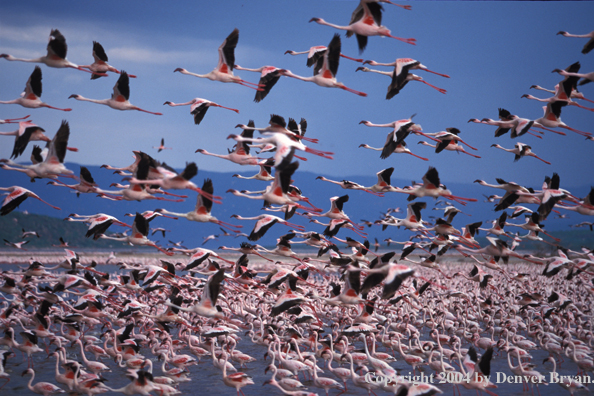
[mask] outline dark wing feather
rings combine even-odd
[[[208,104],[207,103],[203,103],[192,110],[191,113],[194,117],[195,126],[200,124],[209,108]]]
[[[190,162],[192,163],[187,164],[185,169],[184,170],[180,175],[183,179],[187,180],[191,180],[194,176],[196,176],[198,172],[198,168],[196,164],[194,162]]]
[[[205,179],[205,180],[202,187],[202,191],[208,194],[212,195],[214,191],[213,183],[211,179]],[[202,202],[208,213],[210,213],[212,209],[213,201],[201,194],[200,195]]]
[[[50,39],[47,46],[48,54],[52,53],[63,59],[65,59],[67,55],[67,46],[65,38],[58,29],[53,29],[50,33]]]
[[[93,41],[93,55],[95,56],[100,60],[104,62],[108,62],[108,57],[104,50],[104,49],[101,44],[95,41]]]
[[[42,94],[42,72],[40,67],[36,66],[34,70],[30,76],[28,81],[28,85],[30,86],[32,91],[36,96],[40,97]]]
[[[128,74],[124,71],[122,71],[119,78],[118,79],[117,83],[117,88],[120,94],[127,100],[129,100],[130,94],[129,82],[129,78]]]
[[[147,236],[149,231],[149,225],[148,220],[146,220],[143,215],[137,212],[135,217],[134,224],[138,232],[145,236]]]
[[[44,132],[44,129],[37,126],[33,126],[31,127],[27,127],[23,133],[15,139],[15,142],[12,154],[10,158],[16,158],[23,153],[27,146],[31,136],[35,131],[39,131]]]
[[[235,58],[234,51],[238,42],[239,31],[236,27],[232,32],[226,39],[224,43],[224,46],[222,50],[224,55],[225,60],[231,72],[235,66]]]
[[[326,52],[327,62],[328,68],[333,75],[336,76],[338,70],[340,57],[341,47],[341,42],[339,34],[335,34],[328,47],[327,54]]]
[[[69,125],[67,121],[63,120],[61,125],[53,140],[53,144],[56,155],[59,161],[63,163],[66,153],[69,136],[70,132]]]

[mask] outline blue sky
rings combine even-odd
[[[43,65],[43,100],[55,106],[74,109],[68,113],[45,109],[26,109],[16,105],[0,105],[0,118],[12,118],[31,114],[31,119],[53,136],[63,118],[69,120],[71,128],[70,145],[80,148],[79,153],[68,153],[65,160],[85,164],[125,166],[132,162],[131,150],[143,150],[175,167],[183,167],[186,161],[195,161],[201,169],[255,174],[255,169],[194,153],[197,148],[225,154],[234,142],[224,138],[239,131],[233,126],[253,119],[257,126],[266,126],[271,113],[308,120],[308,136],[321,140],[315,148],[336,153],[333,161],[310,156],[299,168],[332,176],[373,174],[389,165],[397,168],[393,177],[419,180],[429,165],[437,167],[443,182],[469,182],[479,178],[492,182],[498,177],[537,187],[546,175],[559,172],[563,187],[592,184],[594,143],[570,131],[565,137],[547,133],[542,140],[526,135],[517,140],[530,145],[537,154],[553,163],[549,166],[529,157],[514,163],[512,155],[490,147],[494,142],[511,149],[515,141],[506,136],[494,139],[494,127],[467,123],[469,118],[497,117],[498,106],[532,120],[542,116],[542,103],[519,98],[527,92],[543,98],[549,94],[528,89],[534,83],[551,89],[562,77],[550,71],[581,61],[583,73],[594,70],[594,54],[580,54],[586,39],[567,38],[555,35],[560,29],[581,35],[592,30],[593,2],[412,2],[412,11],[386,4],[382,22],[397,36],[417,38],[416,47],[388,38],[371,37],[362,58],[385,62],[404,57],[414,58],[433,70],[452,76],[448,79],[418,70],[423,79],[448,91],[443,95],[423,84],[411,81],[394,99],[384,100],[389,77],[354,71],[359,64],[342,58],[337,78],[351,88],[369,93],[367,98],[283,77],[264,101],[254,104],[252,89],[173,73],[178,66],[203,75],[213,69],[217,62],[217,48],[234,27],[240,30],[235,63],[245,67],[271,65],[286,68],[297,74],[309,76],[313,72],[305,66],[306,56],[283,55],[286,50],[303,51],[314,45],[327,45],[337,30],[308,22],[313,16],[346,26],[358,1],[303,1],[150,2],[22,2],[4,2],[0,8],[0,52],[22,57],[43,56],[50,30],[57,27],[65,36],[69,47],[68,60],[78,64],[92,64],[92,40],[100,41],[109,56],[109,63],[139,77],[131,80],[131,102],[137,106],[165,114],[161,117],[133,111],[120,112],[104,106],[67,99],[72,93],[99,99],[108,98],[117,79],[115,75],[91,81],[86,73],[68,69],[52,69]],[[394,155],[383,161],[376,152],[357,147],[362,143],[381,148],[389,130],[358,125],[362,119],[382,124],[413,115],[425,132],[438,132],[454,126],[462,131],[461,137],[478,149],[481,160],[450,152],[434,153],[432,149],[416,144],[421,139],[413,135],[406,140],[412,151],[430,159],[429,163],[406,155]],[[15,99],[21,92],[35,64],[0,60],[0,100]],[[240,110],[240,114],[212,107],[201,125],[194,126],[189,107],[163,107],[164,101],[185,102],[198,96]],[[564,108],[561,120],[573,127],[594,133],[594,114],[578,108]],[[359,58],[356,40],[342,35],[342,53]],[[0,158],[10,157],[12,138],[1,138]],[[254,72],[235,71],[242,78],[256,83],[259,77]],[[594,83],[583,87],[583,95],[594,100]],[[172,149],[155,153],[161,136]],[[14,129],[9,125],[2,125],[1,132]]]

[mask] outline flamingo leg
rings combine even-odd
[[[363,62],[363,59],[359,59],[350,57],[343,54],[340,54],[340,56],[350,60],[352,60],[360,63]]]
[[[428,161],[428,158],[425,158],[412,153],[413,152],[406,152],[409,154],[415,157],[425,161]]]
[[[386,34],[385,36],[407,43],[407,44],[416,45],[416,39],[412,38],[402,38],[390,35],[391,34]]]
[[[447,92],[445,89],[437,87],[423,80],[418,80],[421,82],[435,89],[441,93],[444,94]]]

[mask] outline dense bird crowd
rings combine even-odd
[[[190,162],[179,172],[142,151],[134,150],[135,160],[129,167],[102,166],[124,176],[129,185],[114,184],[119,190],[102,189],[85,166],[78,176],[64,165],[70,134],[69,122],[64,120],[52,139],[27,117],[0,120],[0,124],[18,123],[17,131],[0,133],[16,137],[11,159],[0,159],[1,170],[23,172],[30,180],[51,179],[50,184],[115,201],[184,201],[188,189],[196,194],[195,209],[182,214],[164,208],[132,214],[132,225],[106,213],[68,215],[67,220],[88,224],[87,238],[117,240],[135,246],[150,246],[160,251],[159,259],[107,259],[120,267],[117,274],[67,248],[64,259],[44,263],[42,258],[32,259],[28,267],[2,271],[0,326],[5,335],[0,339],[0,378],[6,391],[19,365],[14,354],[18,349],[27,360],[28,389],[43,395],[68,392],[91,395],[108,392],[172,395],[201,371],[192,367],[205,358],[221,371],[223,383],[243,394],[243,388],[255,383],[249,374],[236,370],[260,359],[235,348],[250,341],[273,361],[265,369],[273,374],[265,383],[288,395],[312,395],[310,388],[341,394],[353,385],[370,394],[382,391],[400,396],[441,394],[448,385],[490,393],[497,387],[490,362],[507,360],[509,370],[526,388],[556,382],[571,393],[586,388],[593,369],[594,250],[571,251],[544,229],[549,215],[572,211],[584,216],[594,216],[594,188],[583,198],[562,187],[560,175],[552,171],[539,190],[497,177],[496,184],[476,179],[481,186],[505,190],[502,196],[490,196],[499,217],[490,228],[481,228],[483,221],[474,221],[459,229],[451,224],[461,208],[478,199],[459,196],[442,184],[438,170],[430,165],[418,184],[391,186],[392,167],[377,172],[378,183],[367,187],[350,180],[317,179],[380,197],[400,192],[408,201],[405,218],[394,217],[401,209],[392,209],[363,225],[348,217],[349,194],[331,197],[328,212],[314,205],[292,178],[309,154],[332,160],[335,153],[315,148],[319,139],[306,135],[309,122],[272,114],[267,127],[257,127],[254,121],[238,125],[242,133],[227,136],[236,143],[225,155],[196,150],[241,165],[259,166],[257,175],[235,177],[270,183],[255,191],[228,189],[227,194],[263,201],[267,213],[254,216],[233,215],[234,220],[256,221],[246,227],[217,219],[212,213],[224,200],[209,178],[200,187],[191,180],[199,173],[197,163]],[[352,58],[342,53],[340,34],[335,34],[327,46],[315,46],[304,52],[286,51],[292,55],[307,54],[307,66],[314,69],[308,78],[271,65],[249,70],[236,64],[235,51],[240,37],[237,27],[221,42],[217,67],[205,75],[178,68],[174,72],[254,89],[257,104],[265,99],[282,76],[368,96],[336,80],[341,58],[390,70],[356,69],[390,76],[386,100],[400,94],[409,81],[418,81],[447,94],[411,71],[426,72],[449,78],[408,57],[385,62]],[[468,121],[496,127],[495,136],[546,138],[546,133],[566,134],[559,128],[592,140],[592,133],[573,128],[561,121],[561,110],[568,105],[594,112],[576,101],[590,101],[577,88],[592,81],[592,73],[580,74],[580,62],[553,71],[563,77],[547,99],[524,96],[546,103],[543,117],[531,121],[498,108],[498,119],[474,118]],[[93,63],[82,67],[67,60],[66,38],[56,28],[50,32],[47,55],[32,60],[1,54],[5,60],[42,63],[49,67],[77,69],[91,74],[91,80],[119,74],[110,99],[89,99],[75,93],[69,98],[106,105],[116,110],[134,110],[160,115],[129,103],[132,75],[109,65],[105,48],[93,41]],[[365,126],[390,128],[383,149],[360,145],[380,152],[381,160],[402,152],[428,162],[406,146],[412,134],[430,140],[417,143],[435,148],[436,155],[446,150],[481,158],[455,127],[433,133],[424,132],[412,117],[385,124],[361,121]],[[238,247],[221,246],[217,251],[234,250],[241,254],[227,255],[201,247],[160,246],[148,236],[167,229],[149,226],[156,217],[176,219],[216,224],[224,235],[246,238]],[[334,25],[318,17],[310,20],[355,35],[361,53],[371,36],[385,36],[416,46],[416,39],[395,37],[382,23],[383,2],[399,6],[386,0],[361,0],[347,26]],[[403,245],[401,251],[381,252],[367,240],[366,227],[403,227],[411,232],[410,241],[386,243]],[[36,65],[20,98],[0,103],[65,111],[42,102],[42,68]],[[31,197],[57,208],[21,186],[3,187],[2,217]],[[170,106],[190,105],[195,124],[200,124],[211,106],[240,111],[197,97],[186,103],[164,102]],[[35,381],[35,366],[45,354],[56,359],[55,380],[59,385]],[[525,239],[555,246],[556,255],[544,258],[518,252]],[[515,161],[529,156],[551,165],[533,152],[531,146],[517,141],[511,150],[494,143],[493,147],[515,154]],[[579,372],[563,377],[546,376],[537,370],[557,372],[565,355]],[[416,372],[433,373],[435,381],[421,382],[396,371],[396,364]],[[430,202],[445,213],[433,222],[424,221],[423,213]],[[46,141],[45,149],[34,144],[29,165],[16,162],[31,142]],[[274,250],[255,243],[268,232],[279,234]],[[108,385],[111,370],[130,380],[118,390]],[[7,246],[22,250],[30,237],[39,235],[23,229],[23,241],[4,241]],[[235,76],[234,69],[261,73],[257,84]],[[442,265],[447,251],[461,255],[466,264]],[[592,48],[592,33],[581,35],[558,32],[562,36],[591,38],[582,51],[586,55]],[[293,244],[309,244],[308,258],[291,250]],[[480,229],[489,235],[485,247],[474,239]],[[114,226],[126,227],[125,233],[107,233]],[[320,232],[309,230],[311,222],[326,227]],[[530,360],[537,354],[549,357],[542,363]],[[78,184],[69,185],[58,178],[73,178]],[[249,267],[253,258],[269,263]],[[524,235],[508,231],[510,226],[523,229]],[[162,138],[158,151],[169,149]],[[357,238],[337,236],[352,231]],[[203,244],[220,236],[204,236]],[[523,216],[525,223],[507,222]]]

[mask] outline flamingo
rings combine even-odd
[[[538,127],[545,130],[555,133],[559,134],[564,135],[564,133],[550,129],[551,128],[563,128],[587,137],[591,136],[593,133],[581,131],[568,126],[560,119],[561,107],[567,104],[559,101],[553,103],[549,103],[545,106],[543,106],[544,116],[535,120],[534,121],[534,127]]]
[[[31,374],[31,379],[29,380],[28,387],[31,391],[44,396],[49,396],[55,394],[61,393],[65,393],[65,391],[53,384],[46,382],[39,382],[34,385],[32,385],[35,375],[35,371],[29,367],[28,369],[24,371],[22,375]]]
[[[49,148],[44,159],[41,153],[37,159],[42,161],[29,165],[22,165],[6,159],[0,160],[0,163],[9,164],[0,166],[4,169],[20,171],[26,174],[32,179],[39,178],[50,178],[55,179],[59,176],[70,177],[74,179],[73,172],[65,167],[64,162],[70,131],[69,125],[67,121],[63,120],[61,125],[55,136],[49,144]],[[12,164],[12,167],[7,166]]]
[[[246,81],[233,74],[233,70],[235,66],[235,48],[238,42],[239,35],[239,31],[236,27],[223,42],[218,49],[219,59],[217,66],[213,71],[203,75],[190,72],[183,68],[176,68],[173,72],[179,72],[183,74],[190,75],[197,77],[209,79],[213,81],[218,81],[226,83],[236,83],[259,91],[264,90],[257,84]]]
[[[475,158],[481,158],[480,156],[467,152],[462,145],[458,144],[456,140],[442,140],[441,143],[434,145],[429,143],[425,141],[420,141],[417,143],[423,145],[435,148],[435,152],[438,153],[445,149],[445,150],[450,151],[460,152],[471,156]]]
[[[594,101],[586,98],[584,97],[583,93],[580,92],[576,90],[572,90],[570,94],[570,98],[584,100],[589,102],[594,103]],[[558,88],[559,87],[555,86],[555,90],[550,90],[542,87],[538,85],[533,85],[529,88],[532,89],[536,89],[544,91],[555,94],[558,92]]]
[[[239,113],[239,110],[228,107],[223,106],[209,100],[200,98],[195,98],[185,103],[176,103],[169,101],[164,102],[164,105],[168,105],[173,107],[178,106],[191,105],[191,109],[190,113],[193,115],[195,124],[198,125],[200,124],[209,108],[210,107],[217,107],[227,109]]]
[[[417,155],[413,153],[406,147],[406,143],[405,141],[401,141],[400,143],[396,145],[394,149],[390,155],[394,153],[394,154],[398,154],[402,153],[409,154],[415,157],[428,162],[428,158],[425,158]],[[383,146],[382,148],[378,148],[372,147],[366,144],[360,144],[359,148],[363,147],[364,148],[373,150],[378,151],[382,151],[384,150]]]
[[[63,111],[71,111],[71,108],[59,108],[51,106],[41,101],[42,89],[42,74],[40,66],[36,66],[28,80],[24,91],[19,98],[8,101],[0,101],[0,104],[18,104],[27,108],[39,108],[43,107]]]
[[[94,180],[90,172],[87,167],[81,165],[80,170],[79,179],[79,183],[74,185],[69,185],[65,183],[58,179],[48,182],[50,185],[66,187],[76,191],[77,197],[79,197],[81,193],[89,193],[96,192],[97,184]]]
[[[90,77],[93,80],[98,78],[107,76],[106,72],[113,72],[121,75],[121,71],[108,64],[108,57],[102,45],[98,41],[93,41],[93,49],[92,53],[94,60],[93,64],[87,65],[78,66],[83,69],[88,69],[94,74]],[[136,78],[136,75],[129,75],[130,78]]]
[[[282,69],[280,74],[304,81],[312,82],[322,87],[339,88],[358,95],[360,96],[367,97],[366,93],[354,90],[345,86],[344,84],[336,81],[336,75],[338,70],[341,46],[340,36],[336,33],[328,46],[328,50],[320,60],[321,66],[315,68],[313,77],[305,77],[296,75],[289,70]]]
[[[318,66],[319,59],[322,59],[327,50],[328,47],[324,46],[312,46],[309,50],[297,52],[298,51],[288,50],[284,54],[289,54],[294,56],[296,55],[307,54],[307,60],[306,64],[308,68],[314,65]],[[340,56],[360,63],[363,62],[363,59],[353,58],[345,55],[341,53]]]
[[[408,201],[413,200],[417,197],[423,197],[427,196],[436,198],[440,196],[453,200],[464,205],[468,202],[476,202],[477,200],[473,198],[466,198],[452,195],[451,191],[446,188],[445,186],[440,183],[439,175],[437,171],[434,167],[430,167],[423,177],[423,184],[419,184],[415,185],[409,189],[403,189],[399,192],[410,194]]]
[[[318,139],[314,139],[304,136],[307,126],[307,122],[303,117],[298,125],[294,119],[290,118],[288,125],[283,117],[275,114],[271,114],[268,127],[262,128],[256,128],[253,122],[251,119],[247,126],[243,124],[236,125],[236,128],[240,128],[244,131],[258,131],[263,134],[268,135],[275,133],[280,133],[286,135],[295,141],[304,140],[314,143],[318,143]]]
[[[591,39],[584,45],[584,46],[582,50],[582,54],[586,54],[590,52],[594,47],[594,31],[593,31],[589,33],[580,35],[572,34],[569,33],[565,31],[559,31],[556,35],[561,35],[565,37],[587,38]]]
[[[248,385],[253,385],[254,383],[251,377],[246,374],[242,372],[236,372],[232,374],[227,375],[227,364],[229,356],[226,352],[223,351],[223,356],[225,363],[223,366],[223,382],[228,386],[236,389],[238,396],[239,396],[240,391],[243,396],[245,396],[241,388]]]
[[[22,154],[26,148],[29,141],[43,141],[47,142],[52,141],[44,134],[45,130],[30,121],[21,121],[17,130],[10,132],[0,132],[0,135],[7,136],[15,136],[15,141],[12,154],[10,158],[16,158]]]
[[[365,187],[355,182],[352,182],[347,180],[339,181],[330,180],[323,176],[319,176],[315,179],[329,182],[338,185],[344,189],[359,190],[361,190],[372,194],[378,196],[383,196],[383,194],[376,192],[372,191],[369,187]]]
[[[421,77],[412,73],[407,72],[400,75],[397,74],[396,70],[392,72],[388,72],[380,71],[372,69],[365,67],[358,67],[355,71],[372,72],[377,73],[389,76],[393,79],[387,89],[386,99],[391,99],[400,92],[409,81],[418,81],[423,83],[435,89],[444,95],[447,91],[445,89],[437,87],[427,82]]]
[[[303,231],[305,227],[292,223],[288,222],[276,216],[268,215],[261,215],[253,217],[243,217],[239,215],[234,215],[230,216],[239,220],[258,220],[255,225],[251,233],[248,237],[248,240],[252,241],[256,241],[260,239],[273,225],[277,223],[285,225],[289,227],[297,228],[298,230]]]
[[[146,246],[150,246],[154,247],[166,255],[171,256],[175,253],[167,251],[158,246],[157,246],[155,242],[149,240],[147,237],[149,230],[148,222],[140,213],[136,213],[135,219],[132,226],[132,234],[130,235],[119,237],[109,236],[101,234],[99,238],[119,241],[126,242],[132,245]]]
[[[362,64],[368,64],[372,66],[393,66],[395,69],[397,75],[406,74],[410,70],[421,70],[435,74],[443,77],[450,78],[449,75],[436,72],[429,69],[418,61],[410,58],[397,58],[394,62],[388,63],[383,63],[377,62],[373,60],[365,60]]]
[[[290,193],[291,187],[291,178],[300,164],[296,161],[291,163],[294,149],[292,149],[289,154],[276,168],[274,180],[271,185],[264,190],[257,193],[259,195],[252,195],[247,191],[238,191],[234,189],[226,190],[234,195],[252,199],[260,199],[264,200],[267,206],[271,204],[284,205],[291,207],[296,207],[308,211],[321,211],[317,208],[310,209],[296,202],[296,197]],[[302,196],[301,199],[309,203],[309,200]]]
[[[391,31],[386,27],[381,25],[383,7],[377,2],[361,1],[353,13],[348,26],[341,26],[329,23],[320,18],[312,18],[309,22],[315,22],[319,24],[329,26],[341,30],[347,31],[346,36],[350,37],[354,34],[356,35],[360,52],[363,52],[366,47],[369,36],[383,36],[393,38],[409,44],[416,45],[416,39],[412,38],[402,38],[391,35]]]
[[[162,113],[145,110],[133,105],[129,101],[130,94],[129,79],[129,75],[124,71],[122,71],[118,80],[114,86],[111,98],[98,100],[99,99],[89,99],[77,94],[70,95],[69,98],[73,98],[80,101],[85,101],[109,106],[113,109],[122,111],[129,110],[135,110],[156,115],[162,115]]]
[[[507,149],[497,144],[490,145],[493,147],[515,154],[514,163],[520,159],[525,156],[533,157],[540,160],[545,163],[550,165],[551,163],[537,156],[532,150],[531,146],[524,144],[525,143],[516,142],[513,149]]]
[[[556,204],[555,207],[576,212],[583,215],[594,215],[594,188],[591,189],[587,196],[581,200],[578,204],[574,206],[570,206],[566,205]],[[592,228],[592,225],[589,226]]]
[[[281,69],[274,66],[263,66],[259,68],[246,68],[239,65],[235,65],[235,69],[260,73],[260,79],[258,85],[262,89],[257,91],[254,100],[254,102],[258,103],[264,99],[268,95],[270,91],[273,87],[278,81],[282,75],[281,73]]]
[[[238,142],[234,147],[232,151],[225,155],[223,154],[219,154],[211,153],[203,149],[197,149],[196,152],[206,155],[212,156],[228,160],[239,165],[259,165],[261,158],[255,157],[250,154],[251,146],[247,144],[248,140],[243,139],[252,139],[253,135],[253,130],[249,129],[249,127],[255,125],[251,119],[248,123],[248,128],[243,130],[241,135],[237,141]]]
[[[274,180],[274,176],[272,176],[271,171],[274,164],[274,158],[270,158],[266,160],[259,163],[258,164],[260,168],[259,172],[255,175],[250,177],[246,177],[238,174],[234,174],[231,176],[241,179],[252,179],[264,181],[269,181]]]
[[[20,205],[23,201],[29,197],[37,199],[51,207],[57,210],[60,210],[60,208],[52,205],[42,199],[37,195],[31,191],[22,187],[18,186],[13,186],[9,187],[0,187],[0,191],[8,191],[7,196],[2,203],[0,210],[0,216],[6,215],[12,211]]]
[[[564,70],[559,69],[555,69],[551,72],[556,72],[560,74],[560,75],[574,77],[582,78],[578,85],[584,85],[586,84],[594,81],[594,72],[586,73],[569,72]]]
[[[162,150],[169,149],[173,149],[170,147],[165,147],[164,140],[164,138],[161,138],[160,146],[154,146],[151,148],[158,149],[158,152],[161,152]]]
[[[195,208],[193,211],[185,213],[177,213],[169,211],[165,209],[156,209],[155,212],[170,215],[177,217],[183,217],[191,221],[215,223],[221,227],[226,228],[236,233],[240,232],[232,227],[241,228],[242,226],[235,225],[224,222],[211,215],[213,201],[199,194],[198,194]],[[201,189],[205,194],[212,196],[214,189],[213,184],[211,179],[205,179],[204,183]]]
[[[221,284],[225,277],[224,273],[224,269],[220,269],[209,277],[204,287],[202,297],[200,302],[188,308],[179,306],[169,302],[164,303],[168,306],[176,308],[183,311],[196,313],[197,315],[209,318],[224,319],[225,315],[220,308],[216,306],[219,295]],[[215,358],[215,354],[213,353],[213,359]]]
[[[221,203],[218,196],[214,196],[197,187],[191,180],[198,172],[198,168],[194,162],[188,163],[182,172],[178,173],[169,167],[162,165],[152,166],[148,159],[144,158],[138,164],[138,168],[136,177],[132,177],[128,179],[131,184],[148,184],[152,186],[159,186],[164,189],[189,189],[197,192],[207,198],[217,203]],[[151,173],[154,177],[150,179],[145,178]]]
[[[18,249],[27,250],[22,247],[30,242],[29,240],[17,242],[11,242],[5,239],[4,238],[5,245],[11,247]]]
[[[0,58],[4,58],[9,61],[15,61],[39,63],[43,63],[49,67],[58,68],[72,68],[91,73],[94,73],[71,62],[66,59],[67,51],[67,46],[65,38],[58,29],[52,29],[50,33],[49,40],[47,47],[47,54],[41,57],[32,59],[27,59],[17,58],[11,55],[5,54],[0,54]],[[106,76],[106,73],[101,75]]]

